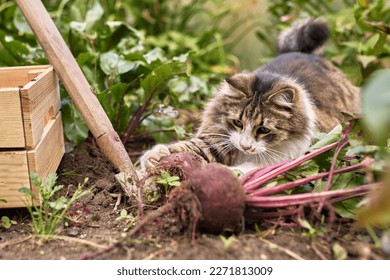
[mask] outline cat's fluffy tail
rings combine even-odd
[[[320,48],[327,40],[330,34],[329,29],[327,25],[323,20],[317,19],[307,19],[307,20],[296,22],[290,27],[282,32],[279,36],[278,43],[278,49],[279,53],[296,52],[309,53],[316,53]]]

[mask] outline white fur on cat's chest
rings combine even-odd
[[[236,164],[233,165],[228,167],[232,170],[238,170],[244,174],[257,168],[264,165],[264,164],[259,163],[258,157],[255,155],[248,155],[240,151],[237,157]]]

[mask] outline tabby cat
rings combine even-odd
[[[329,36],[329,29],[324,21],[317,19],[309,19],[295,24],[280,34],[278,44],[278,56],[254,72],[237,74],[225,80],[205,107],[196,137],[188,141],[182,141],[168,145],[157,145],[143,155],[140,160],[142,170],[148,170],[154,167],[163,156],[173,153],[184,152],[192,152],[201,156],[208,162],[218,162],[246,172],[258,166],[275,163],[302,155],[309,147],[315,131],[328,132],[343,120],[342,112],[350,114],[360,113],[359,89],[350,83],[342,73],[329,62],[317,55]]]

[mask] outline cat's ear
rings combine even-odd
[[[253,82],[253,75],[249,74],[237,74],[233,76],[225,79],[225,82],[228,87],[229,90],[225,91],[225,94],[233,96],[241,97],[239,96],[245,97],[249,96],[252,92],[251,90],[251,86]]]
[[[262,99],[266,102],[271,102],[278,105],[282,107],[292,108],[295,102],[296,102],[297,94],[296,89],[288,87],[285,88],[279,89],[275,91],[272,91],[266,94]]]

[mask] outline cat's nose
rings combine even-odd
[[[242,144],[240,144],[241,148],[245,151],[247,152],[248,151],[252,149],[252,147],[251,146],[247,146]]]

